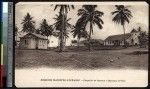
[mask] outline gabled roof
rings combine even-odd
[[[134,29],[129,33],[134,33],[138,32],[138,31]]]
[[[40,39],[48,39],[46,37],[39,34],[31,33],[29,33],[24,36],[20,38],[33,38],[31,37],[30,36],[30,35],[34,35],[32,36]]]
[[[109,41],[118,40],[122,41],[120,40],[124,40],[124,34],[121,34],[117,35],[113,35],[106,38],[105,41]],[[125,39],[128,39],[131,35],[132,34],[129,33],[125,34]]]

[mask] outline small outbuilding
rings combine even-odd
[[[27,33],[29,34],[24,35],[26,36],[20,37],[20,41],[19,45],[20,49],[47,49],[48,47],[48,39],[44,36],[38,34],[32,33]]]

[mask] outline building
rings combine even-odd
[[[138,45],[139,45],[139,38],[138,38],[141,32],[140,30],[138,31],[134,29],[129,33],[127,33],[124,35],[125,34],[114,35],[107,37],[104,42],[104,45],[111,46],[123,46],[124,44],[129,45],[127,46],[131,45],[129,46]],[[125,39],[125,44],[124,42],[124,37]]]
[[[99,39],[92,39],[90,40],[91,46],[98,46],[103,45],[103,40]],[[79,46],[84,46],[88,45],[89,41],[88,43],[88,40],[81,40],[83,41],[79,41]],[[78,44],[77,40],[72,40],[71,45],[72,46],[77,46]]]
[[[37,34],[33,33],[29,33],[27,34],[22,37],[20,37],[20,41],[19,46],[20,49],[47,49],[48,47],[48,39],[44,36]]]

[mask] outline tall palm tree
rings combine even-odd
[[[128,20],[131,19],[132,15],[130,10],[126,7],[123,5],[115,5],[116,9],[113,13],[112,11],[112,15],[115,15],[112,20],[113,21],[118,24],[121,24],[123,26],[124,34],[124,46],[126,46],[125,43],[126,43],[125,40],[125,22],[129,22],[127,23],[131,22]]]
[[[66,28],[65,30],[66,27],[65,26],[66,22],[65,24],[65,20],[67,17],[68,10],[69,12],[71,8],[74,9],[74,6],[72,5],[56,5],[54,9],[54,12],[59,6],[60,8],[59,14],[63,15],[62,16],[62,22],[61,29],[60,34],[61,32],[60,39],[61,37],[60,42],[60,50],[58,51],[62,52],[64,48],[64,38],[63,33],[66,32]]]
[[[61,44],[62,34],[61,35],[62,28],[61,28],[63,21],[63,19],[61,14],[57,15],[57,13],[55,18],[54,18],[56,22],[53,24],[53,29],[55,30],[54,35],[56,37],[58,37],[60,42],[59,41],[60,44],[59,45],[61,48]],[[65,27],[65,31],[63,31],[63,40],[64,38],[63,42],[65,43],[67,38],[69,37],[68,34],[69,34],[67,29],[69,28],[73,28],[73,26],[68,22],[72,19],[70,17],[69,19],[65,19],[64,22],[65,22],[65,26],[63,27]]]
[[[88,38],[89,48],[89,52],[91,49],[91,45],[90,47],[91,43],[90,45],[91,36],[93,33],[93,24],[96,24],[99,28],[100,29],[104,28],[102,26],[103,22],[104,23],[102,19],[100,18],[105,14],[103,12],[96,10],[97,5],[83,5],[83,8],[78,10],[78,16],[82,16],[78,19],[80,19],[82,23],[82,29],[86,29],[86,26],[89,21],[90,25],[90,30],[88,34]]]
[[[34,25],[35,21],[33,21],[33,17],[31,17],[31,16],[28,12],[27,14],[24,18],[22,23],[20,24],[23,24],[23,28],[22,31],[24,32],[31,33],[35,32],[35,26]]]
[[[40,25],[40,29],[41,35],[43,35],[47,37],[48,40],[49,35],[51,37],[53,34],[53,30],[52,25],[48,25],[47,21],[46,20],[45,18]],[[50,40],[49,38],[49,43],[50,41]]]
[[[79,19],[75,25],[73,30],[71,31],[72,33],[74,38],[77,37],[77,44],[79,50],[79,43],[81,38],[87,38],[88,35],[86,30],[82,28],[82,21]]]

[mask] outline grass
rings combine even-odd
[[[124,68],[129,68],[142,69],[146,69],[147,71],[148,65],[148,53],[143,53],[141,49],[127,48],[129,49],[111,50],[94,50],[90,52],[85,50],[83,51],[68,51],[60,53],[52,50],[16,50],[15,53],[15,64],[16,68],[24,68],[39,67],[44,66],[48,67],[52,67],[56,68],[56,67],[60,68],[64,68],[83,69],[91,69],[110,68],[119,68],[117,69]]]

